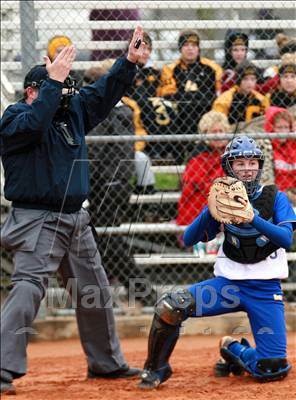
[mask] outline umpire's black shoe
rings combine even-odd
[[[143,389],[147,389],[149,390],[157,388],[159,385],[169,379],[172,374],[172,370],[170,366],[168,364],[163,367],[155,371],[150,370],[148,369],[146,370],[144,369],[140,376],[141,377],[141,381],[138,385],[139,388]]]
[[[138,377],[142,371],[141,369],[136,368],[132,368],[127,366],[118,370],[110,372],[111,373],[97,373],[89,369],[88,368],[87,378],[92,379],[101,378],[112,379],[123,378],[127,378]]]
[[[12,376],[8,371],[2,370],[1,369],[0,376],[0,393],[12,395],[17,393],[14,386],[12,382],[13,382],[13,380]]]

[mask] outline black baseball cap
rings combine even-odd
[[[45,66],[43,65],[36,65],[29,71],[25,77],[24,82],[24,89],[25,89],[30,86],[39,88],[41,86],[42,82],[48,78],[48,73]]]

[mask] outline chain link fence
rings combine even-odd
[[[1,112],[13,101],[22,98],[22,84],[24,76],[35,63],[43,64],[43,56],[47,54],[53,59],[65,43],[72,42],[78,50],[71,74],[76,80],[77,88],[90,84],[108,71],[116,58],[125,55],[133,29],[139,24],[144,28],[147,47],[133,85],[105,121],[95,128],[88,138],[91,182],[91,192],[85,204],[98,231],[98,244],[107,273],[114,288],[121,288],[126,293],[131,278],[144,278],[146,282],[138,284],[141,291],[149,281],[148,296],[141,298],[143,306],[152,306],[156,296],[155,291],[169,285],[184,285],[211,277],[213,264],[221,237],[203,247],[184,248],[182,234],[186,225],[190,224],[206,202],[208,190],[214,178],[221,176],[220,155],[228,140],[238,133],[256,133],[266,159],[262,180],[264,184],[276,183],[280,189],[288,194],[292,204],[296,208],[296,182],[295,177],[296,151],[294,122],[296,113],[295,98],[296,88],[295,61],[295,3],[290,1],[229,2],[213,1],[118,1],[1,1]],[[286,299],[292,302],[296,300],[295,259],[295,242],[289,256],[290,278],[284,282]],[[7,287],[12,266],[11,254],[2,253],[2,288]],[[1,203],[2,221],[10,207],[3,197]],[[58,287],[58,280],[52,285]]]

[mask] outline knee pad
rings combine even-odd
[[[270,358],[266,359],[261,359],[257,361],[256,368],[256,374],[251,374],[261,381],[272,381],[279,380],[285,378],[288,374],[289,370],[291,369],[291,365],[287,362],[286,358]]]
[[[186,289],[177,289],[177,290],[170,292],[164,294],[156,304],[155,308],[155,312],[161,320],[170,325],[176,326],[181,324],[195,309],[195,300],[191,293]]]

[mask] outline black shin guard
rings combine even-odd
[[[161,320],[159,316],[155,314],[153,319],[152,324],[149,335],[148,344],[148,355],[145,364],[144,368],[155,371],[166,365],[179,337],[180,326],[178,325],[176,326],[170,325]]]

